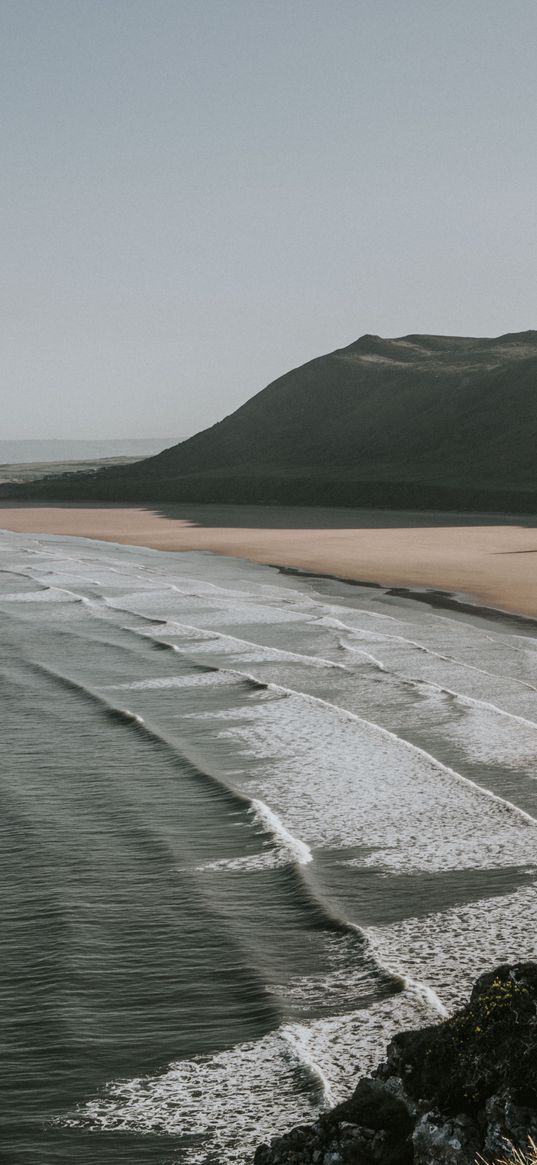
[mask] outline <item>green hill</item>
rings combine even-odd
[[[125,467],[34,483],[17,496],[155,502],[207,502],[405,506],[537,512],[537,330],[487,339],[416,335],[391,340],[367,335],[345,348],[313,360],[277,379],[224,420],[155,456]]]

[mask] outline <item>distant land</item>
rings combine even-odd
[[[117,464],[126,464],[154,454],[165,448],[167,443],[164,439],[152,438],[119,439],[94,440],[36,439],[32,440],[14,439],[0,440],[0,482],[24,482],[52,475],[76,472],[87,472]]]
[[[537,331],[532,330],[491,339],[420,335],[389,339],[367,334],[348,346],[315,359],[281,376],[225,419],[185,441],[134,464],[118,465],[97,471],[1,487],[0,497],[151,503],[179,502],[400,507],[519,513],[537,513]]]

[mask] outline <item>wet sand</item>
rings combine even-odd
[[[434,589],[462,594],[487,607],[537,617],[537,525],[449,525],[436,524],[402,527],[382,527],[383,513],[378,510],[378,526],[316,529],[194,525],[187,520],[163,515],[152,508],[128,506],[5,506],[0,506],[0,528],[22,533],[71,535],[168,551],[208,551],[258,562],[383,585]]]

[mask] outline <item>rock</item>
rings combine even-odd
[[[490,1160],[506,1153],[506,1144],[525,1151],[531,1138],[537,1141],[537,964],[529,962],[503,966],[478,978],[467,1006],[446,1021],[420,1030],[400,1033],[389,1043],[386,1060],[371,1077],[362,1079],[348,1099],[320,1117],[313,1126],[302,1126],[256,1150],[254,1165],[413,1165],[474,1165],[478,1153]]]
[[[532,962],[502,966],[492,973],[481,976],[474,987],[468,1006],[441,1025],[396,1035],[389,1046],[386,1065],[389,1075],[400,1075],[405,1091],[416,1100],[425,1096],[441,1111],[454,1114],[460,1111],[477,1112],[491,1095],[508,1087],[517,1102],[537,1108],[537,965]]]
[[[476,1156],[480,1149],[481,1139],[478,1125],[463,1113],[447,1121],[443,1121],[441,1117],[435,1118],[432,1113],[427,1113],[418,1122],[413,1133],[414,1165],[434,1165],[438,1162],[442,1165],[475,1165]]]
[[[511,1093],[508,1091],[501,1095],[490,1097],[487,1101],[485,1110],[487,1129],[483,1152],[484,1157],[492,1159],[500,1155],[505,1156],[506,1144],[517,1147],[525,1152],[529,1147],[529,1140],[537,1141],[537,1114],[534,1110],[514,1103]]]

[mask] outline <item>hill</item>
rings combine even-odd
[[[133,465],[32,484],[16,496],[151,502],[208,502],[403,506],[537,512],[536,440],[537,436],[537,330],[488,339],[417,335],[390,340],[367,334],[352,344],[311,361],[281,376],[225,419],[185,441]]]

